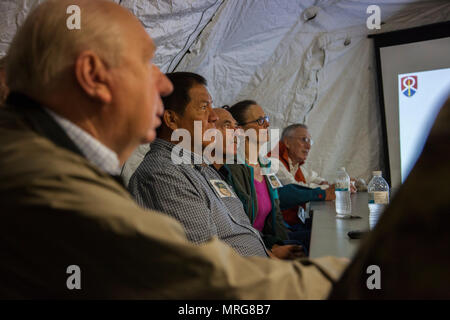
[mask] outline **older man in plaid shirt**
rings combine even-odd
[[[151,144],[151,148],[140,165],[130,179],[129,189],[140,205],[163,212],[175,218],[182,223],[186,231],[188,239],[196,243],[206,242],[215,236],[227,243],[243,256],[269,256],[269,252],[266,248],[258,231],[252,227],[240,200],[222,178],[201,155],[186,150],[191,146],[182,150],[184,159],[189,159],[188,164],[175,164],[172,160],[171,154],[175,145],[171,141],[172,132],[178,129],[187,129],[193,137],[194,129],[194,121],[201,121],[203,132],[213,127],[217,117],[212,109],[212,103],[211,98],[206,88],[206,80],[202,77],[193,73],[180,72],[167,75],[174,85],[174,92],[164,99],[165,111],[157,139]],[[202,150],[208,145],[208,141],[202,142]],[[228,188],[228,192],[223,192],[223,187]]]

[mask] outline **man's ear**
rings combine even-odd
[[[105,64],[95,52],[87,50],[80,53],[77,58],[75,64],[75,73],[76,79],[81,88],[88,96],[105,104],[109,104],[112,99],[111,82],[111,76]]]
[[[287,137],[285,137],[282,141],[288,150],[289,148],[290,150],[290,139]]]
[[[164,115],[163,113],[162,121],[165,125],[167,127],[173,131],[174,131],[179,128],[178,124],[178,120],[179,120],[177,113],[172,110],[164,110]]]

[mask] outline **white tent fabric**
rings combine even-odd
[[[344,165],[352,176],[368,179],[372,170],[382,169],[381,121],[376,92],[376,68],[372,40],[367,38],[369,31],[366,26],[367,8],[374,1],[235,1],[225,2],[211,24],[207,27],[178,68],[203,74],[210,82],[210,90],[216,105],[231,104],[243,99],[252,99],[257,101],[272,118],[271,127],[282,128],[291,123],[306,122],[316,143],[309,154],[308,165],[329,180],[333,180],[335,170]],[[409,1],[376,1],[381,8],[382,20],[386,22],[381,31],[412,27],[450,19],[450,3],[446,1],[430,1],[413,3]],[[306,20],[315,14],[315,19]]]
[[[185,0],[181,1],[141,0],[123,0],[119,3],[127,8],[137,16],[149,32],[158,48],[153,62],[164,72],[168,72],[173,71],[185,53],[196,39],[216,12],[221,3],[221,0]]]
[[[376,91],[376,73],[373,44],[366,34],[375,33],[366,27],[367,7],[375,2],[381,9],[381,18],[384,23],[378,33],[450,20],[450,2],[446,0],[415,1],[411,0],[364,0],[358,1],[340,0],[167,0],[114,0],[133,12],[142,22],[158,46],[155,62],[163,72],[180,71],[196,72],[206,77],[216,106],[234,103],[242,99],[252,99],[257,101],[271,117],[271,128],[281,128],[294,122],[306,122],[315,141],[307,165],[331,181],[336,168],[344,166],[352,176],[368,179],[372,170],[382,168],[381,123]],[[0,56],[5,54],[16,29],[34,4],[43,1],[21,0],[1,0],[0,5]],[[132,156],[124,170],[130,174],[140,161],[148,148],[143,146]]]

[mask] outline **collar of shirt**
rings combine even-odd
[[[44,108],[61,127],[77,146],[86,158],[101,169],[111,175],[120,175],[120,162],[116,153],[104,145],[96,139],[73,123],[65,118],[46,108]]]
[[[289,157],[288,159],[290,172],[294,177],[299,167],[299,163],[298,163],[295,165],[293,164],[291,159]]]
[[[168,141],[158,138],[151,143],[151,148],[155,148],[165,150],[171,152],[175,152],[177,157],[181,157],[183,165],[184,164],[199,165],[208,166],[213,163],[206,157],[190,151],[182,147],[181,144],[174,144]],[[177,150],[173,150],[176,146]]]

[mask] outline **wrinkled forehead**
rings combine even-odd
[[[151,58],[154,56],[156,49],[156,45],[155,45],[153,40],[147,34],[147,36],[144,40],[144,48],[143,46],[144,53],[146,57]]]
[[[188,92],[189,97],[191,101],[193,101],[197,103],[208,102],[208,103],[212,103],[212,98],[209,92],[205,86],[201,84],[196,84],[190,88]]]

